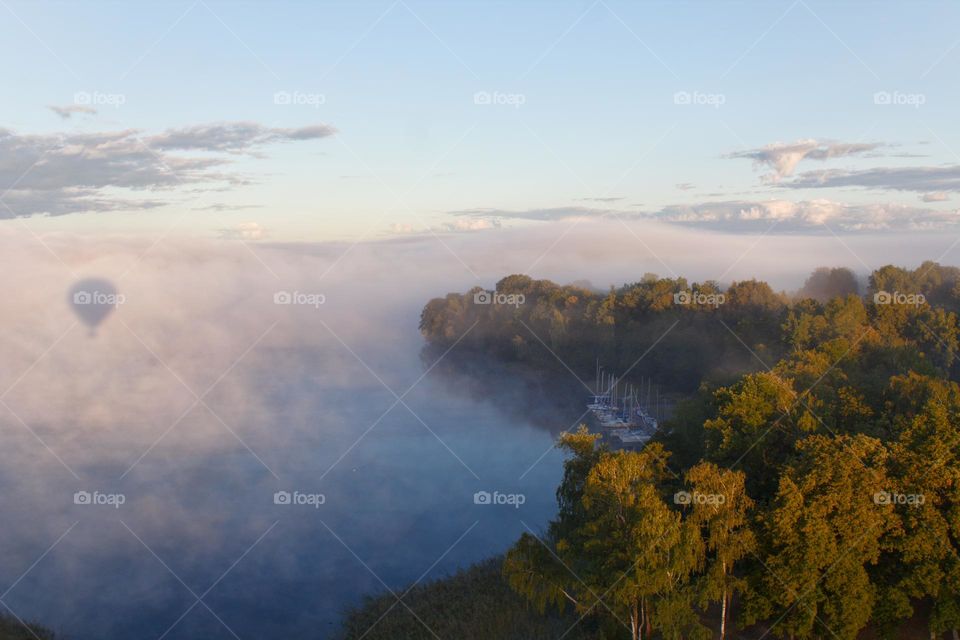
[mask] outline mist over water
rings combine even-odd
[[[712,234],[687,234],[681,243],[669,228],[643,237],[661,256],[647,252],[635,239],[589,224],[557,243],[562,225],[531,231],[445,238],[416,238],[356,245],[267,246],[177,238],[153,239],[47,237],[43,246],[28,234],[0,233],[0,261],[7,276],[0,307],[0,424],[3,428],[0,561],[0,597],[18,617],[38,620],[79,640],[108,637],[223,638],[301,638],[330,637],[344,608],[371,594],[434,578],[504,550],[523,530],[541,528],[554,513],[561,458],[551,445],[575,417],[558,402],[553,430],[547,399],[515,393],[489,393],[452,376],[423,347],[417,327],[419,311],[429,298],[493,282],[514,271],[564,281],[587,278],[599,287],[638,279],[649,270],[672,276],[663,263],[690,279],[760,277],[780,288],[796,287],[817,264],[857,266],[857,259],[896,262],[895,237],[856,247],[858,259],[822,239],[770,238],[751,251],[749,239],[722,246]],[[90,278],[107,280],[123,298],[91,335],[66,301],[72,285]],[[522,506],[474,504],[477,491],[524,494]],[[323,504],[275,504],[276,492],[323,497]],[[910,255],[936,258],[948,242],[931,236],[926,253],[913,244]],[[104,504],[75,503],[77,492],[107,500]]]

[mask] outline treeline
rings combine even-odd
[[[866,629],[884,637],[906,637],[906,621],[921,618],[931,638],[960,629],[960,388],[955,381],[957,347],[957,271],[930,263],[912,271],[887,266],[871,274],[866,296],[787,300],[770,292],[755,318],[736,308],[651,311],[651,305],[624,322],[636,327],[643,314],[693,315],[706,331],[707,320],[727,322],[749,350],[780,354],[732,383],[717,388],[705,383],[664,428],[661,437],[638,452],[605,451],[586,430],[563,436],[560,444],[569,454],[558,496],[559,514],[542,536],[524,535],[507,555],[502,572],[513,588],[539,610],[572,610],[587,617],[618,621],[627,637],[703,638],[730,633],[730,627],[758,629],[778,637],[854,639]],[[612,308],[629,307],[628,292],[654,292],[672,281],[652,280],[611,293]],[[750,282],[748,291],[769,291],[760,283]],[[726,290],[734,300],[741,283]],[[547,308],[535,298],[534,309]]]
[[[522,362],[541,370],[574,371],[585,381],[591,381],[598,357],[608,371],[630,371],[631,376],[653,378],[669,391],[694,391],[704,382],[728,383],[745,372],[760,370],[786,356],[794,346],[782,326],[793,315],[814,314],[823,320],[825,303],[836,298],[859,294],[856,277],[847,269],[818,269],[796,296],[774,291],[767,283],[755,280],[735,282],[723,290],[716,282],[692,283],[683,278],[660,278],[649,273],[642,280],[603,292],[575,284],[565,286],[516,274],[498,281],[493,295],[479,288],[431,300],[422,311],[420,329],[430,344],[445,349],[459,340],[458,350],[472,350],[503,361]],[[890,266],[874,271],[864,294],[865,307],[873,309],[873,295],[882,292],[924,296],[927,302],[924,311],[960,312],[960,270],[928,262],[912,271]],[[920,348],[923,353],[938,351],[938,339],[929,335]]]

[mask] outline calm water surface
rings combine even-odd
[[[438,577],[506,549],[524,530],[541,528],[555,511],[554,491],[560,476],[561,456],[552,446],[556,433],[524,422],[511,397],[509,411],[497,397],[466,393],[439,367],[426,375],[413,309],[371,338],[345,318],[330,320],[329,331],[303,316],[313,338],[303,345],[267,337],[213,387],[201,404],[174,378],[137,387],[136,372],[115,380],[104,372],[96,390],[70,395],[76,419],[67,425],[44,422],[42,409],[17,396],[20,387],[42,381],[57,360],[40,365],[7,399],[13,411],[28,417],[33,434],[8,413],[2,417],[6,447],[0,452],[4,524],[0,531],[0,583],[5,604],[21,618],[37,620],[77,640],[112,638],[332,638],[343,610],[370,594]],[[118,322],[109,322],[95,340],[78,331],[64,339],[64,347],[91,364],[86,375],[75,377],[77,386],[98,375],[107,350],[121,349],[159,380],[166,376],[163,363],[143,353]],[[482,491],[524,495],[522,506],[475,504],[474,493]],[[74,504],[77,490],[122,495],[123,505]],[[275,504],[276,492],[322,497],[323,504]],[[200,392],[217,379],[195,380],[183,375],[185,386]],[[128,404],[118,425],[109,421],[119,402]],[[109,389],[120,384],[130,385],[121,399]],[[111,424],[111,428],[85,429],[86,421]],[[159,395],[178,399],[153,403]]]

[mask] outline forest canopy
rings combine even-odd
[[[861,295],[851,274],[818,269],[797,295],[788,296],[755,279],[721,286],[653,277],[605,292],[512,275],[500,281],[492,294],[478,289],[429,301],[420,326],[431,345],[453,345],[545,369],[566,368],[590,380],[596,360],[665,382],[688,397],[652,441],[639,451],[608,451],[588,429],[563,434],[559,445],[568,453],[563,481],[557,491],[559,514],[542,535],[524,534],[506,556],[502,572],[511,587],[537,611],[570,612],[622,628],[623,637],[708,638],[732,628],[760,628],[777,637],[854,639],[867,628],[885,637],[902,637],[906,622],[920,617],[931,637],[960,628],[960,391],[957,365],[960,270],[928,262],[913,271],[888,265],[872,273]]]

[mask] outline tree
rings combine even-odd
[[[957,545],[960,538],[960,429],[960,388],[954,383],[914,374],[893,378],[889,396],[896,440],[891,444],[892,456],[890,467],[891,485],[886,491],[900,527],[895,531],[896,554],[887,559],[893,568],[888,588],[892,599],[905,603],[898,612],[902,618],[913,613],[908,598],[927,598],[932,600],[930,631],[938,634],[960,627],[960,550]]]
[[[763,544],[765,551],[764,567],[749,593],[746,616],[748,623],[771,617],[779,621],[773,628],[777,635],[801,638],[830,634],[842,640],[854,640],[871,618],[878,590],[867,569],[876,564],[883,550],[882,541],[894,522],[892,510],[874,499],[889,484],[885,471],[888,451],[880,441],[863,435],[830,437],[817,435],[801,440],[797,446],[797,459],[784,470],[775,499],[764,517]]]
[[[703,634],[688,604],[689,593],[683,590],[696,566],[698,540],[684,530],[679,513],[669,508],[659,492],[657,484],[665,470],[662,450],[656,444],[639,452],[618,452],[603,456],[590,472],[584,488],[583,503],[587,518],[582,530],[584,543],[580,549],[562,548],[568,552],[589,558],[582,576],[591,593],[611,602],[614,612],[628,615],[632,639],[643,638],[644,630],[659,629],[665,637],[676,638]]]
[[[503,570],[510,586],[541,611],[552,606],[561,610],[570,605],[583,615],[598,613],[612,616],[630,630],[632,639],[637,640],[657,629],[667,638],[700,637],[705,633],[690,605],[691,591],[687,588],[698,561],[700,539],[693,528],[684,526],[680,514],[665,503],[660,488],[667,472],[665,452],[659,444],[651,444],[641,452],[610,452],[594,449],[595,436],[582,430],[561,440],[561,446],[573,454],[565,463],[564,479],[558,492],[559,515],[543,540],[526,533],[507,554]]]
[[[819,267],[812,273],[798,293],[798,297],[811,298],[819,302],[824,303],[834,298],[859,294],[859,288],[856,277],[852,271],[846,268],[837,268]]]
[[[745,492],[745,473],[721,468],[710,462],[702,462],[686,471],[685,480],[690,488],[686,501],[690,511],[688,519],[703,537],[703,546],[708,557],[705,571],[700,580],[701,603],[721,601],[720,640],[726,636],[728,605],[733,594],[744,589],[744,581],[734,576],[735,565],[749,554],[753,554],[756,548],[756,539],[750,525],[750,512],[754,504]]]

